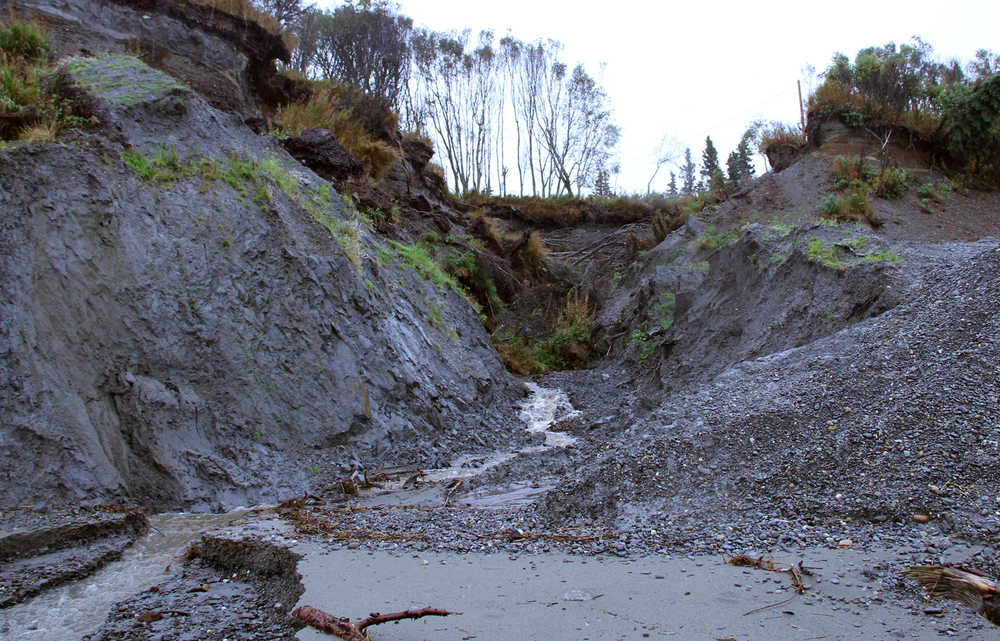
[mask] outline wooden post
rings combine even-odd
[[[801,80],[797,81],[798,89],[798,96],[800,113],[801,129],[805,136],[805,118],[802,99],[801,84]]]

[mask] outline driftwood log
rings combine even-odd
[[[292,615],[312,627],[338,636],[346,641],[371,641],[365,629],[371,626],[389,622],[407,619],[417,619],[427,616],[447,616],[462,613],[427,607],[386,614],[372,613],[366,618],[356,623],[347,618],[334,616],[312,606],[301,606],[293,611]]]
[[[1000,625],[1000,585],[993,579],[975,569],[958,566],[915,566],[905,570],[904,574],[914,579],[923,586],[931,597],[945,597],[966,605],[995,625]]]

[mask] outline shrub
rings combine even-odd
[[[857,158],[851,157],[839,156],[834,160],[833,167],[836,188],[841,190],[845,189],[856,181],[868,183],[878,175],[878,168],[872,163],[859,157]]]
[[[38,25],[22,22],[14,22],[9,25],[0,27],[0,51],[8,59],[20,59],[27,62],[40,62],[48,52],[49,44],[47,36]]]
[[[904,169],[884,169],[876,177],[874,183],[874,191],[877,197],[888,199],[895,199],[902,198],[906,193],[908,189],[908,176]]]
[[[823,216],[831,218],[837,218],[840,214],[840,205],[838,197],[832,194],[828,194],[821,199],[818,205],[818,210]]]
[[[511,371],[523,375],[530,375],[585,366],[594,351],[594,340],[592,334],[592,316],[587,296],[571,293],[564,304],[549,336],[539,341],[531,341],[510,332],[493,336],[492,340],[502,360]]]

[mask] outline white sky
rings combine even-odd
[[[622,171],[618,185],[626,192],[645,192],[659,141],[666,135],[692,150],[693,159],[699,164],[706,134],[711,136],[723,163],[749,123],[756,118],[799,122],[796,81],[802,79],[804,93],[808,91],[804,69],[809,64],[821,73],[838,50],[852,58],[858,49],[891,41],[901,44],[916,34],[932,45],[938,58],[968,61],[980,47],[1000,51],[1000,0],[912,0],[906,1],[860,0],[753,2],[713,1],[657,2],[570,0],[513,0],[482,2],[467,0],[399,0],[401,12],[413,18],[416,25],[438,30],[491,29],[500,37],[508,33],[524,41],[553,38],[565,44],[564,62],[572,66],[581,61],[592,75],[601,77],[623,135],[618,149]],[[654,184],[654,190],[665,189],[671,167],[663,169]],[[330,8],[342,3],[331,0],[320,0],[319,5]]]

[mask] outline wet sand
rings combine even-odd
[[[790,575],[728,565],[722,556],[621,559],[554,554],[521,556],[422,552],[370,552],[362,550],[325,550],[316,543],[303,543],[296,550],[307,555],[299,566],[307,590],[298,605],[312,604],[333,614],[359,619],[374,611],[389,612],[428,605],[463,612],[460,616],[407,621],[368,628],[374,640],[413,641],[497,641],[517,639],[574,640],[607,640],[657,638],[742,641],[753,640],[966,639],[1000,638],[998,631],[953,602],[925,603],[914,597],[884,590],[880,575],[869,568],[895,558],[891,552],[876,555],[856,550],[814,550],[802,556],[775,555],[777,567],[786,567],[802,558],[815,574],[805,577],[808,593],[798,596],[790,586]],[[297,635],[301,641],[321,641],[333,637],[306,628]],[[940,607],[941,615],[925,614],[924,608]],[[788,599],[787,603],[753,612],[747,612]]]

